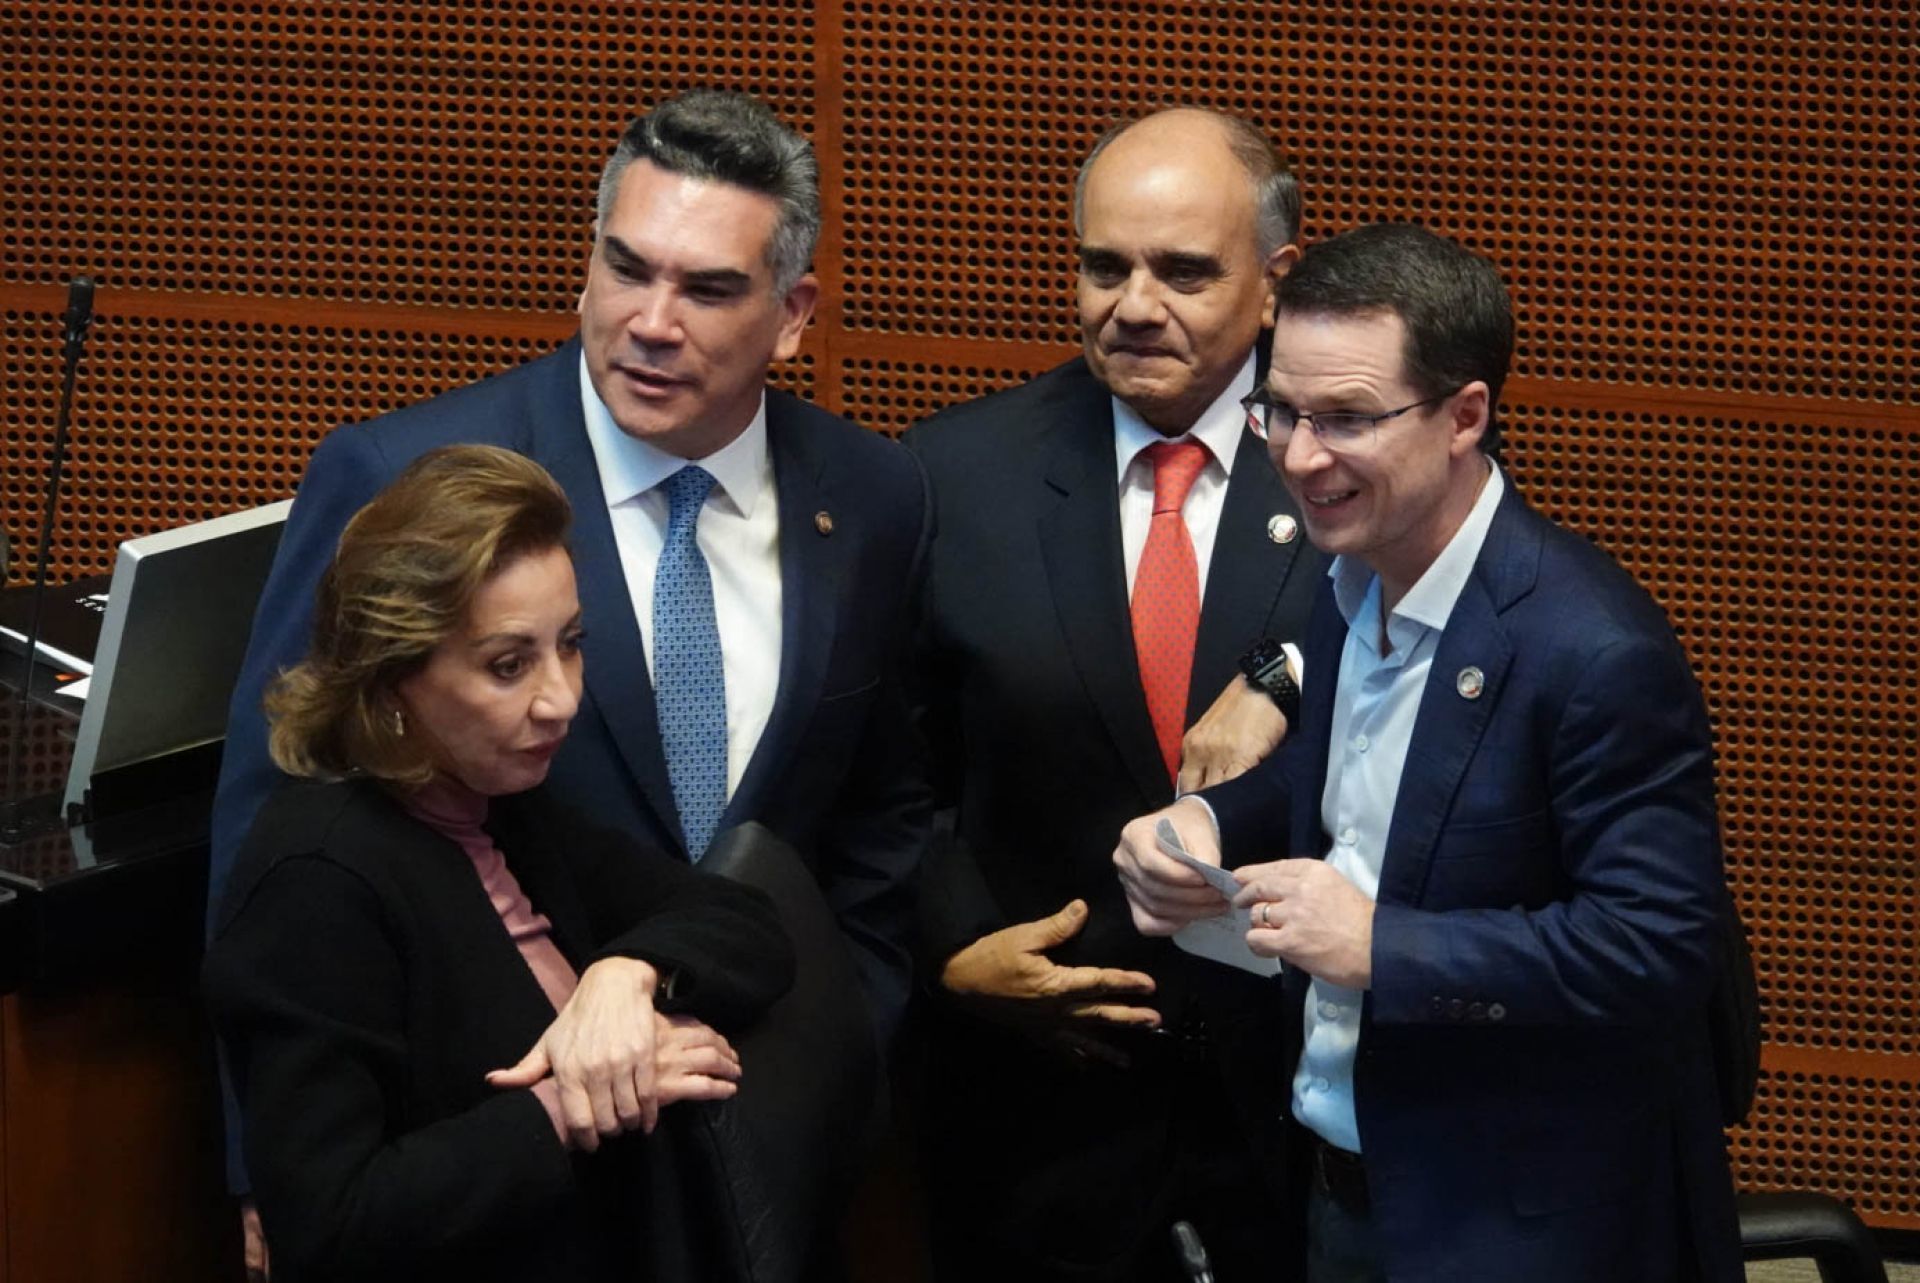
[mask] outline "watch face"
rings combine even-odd
[[[1242,656],[1239,662],[1241,670],[1250,678],[1258,680],[1262,670],[1272,664],[1275,659],[1283,656],[1283,650],[1280,644],[1269,639],[1259,642]]]

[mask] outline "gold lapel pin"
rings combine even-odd
[[[1298,534],[1298,522],[1290,515],[1282,513],[1271,516],[1266,527],[1267,534],[1271,542],[1283,545],[1293,542]]]
[[[817,532],[823,536],[828,536],[832,534],[834,529],[834,519],[829,512],[823,510],[815,513],[814,522]]]
[[[1470,700],[1479,699],[1485,688],[1485,679],[1483,671],[1474,665],[1461,669],[1456,680],[1456,689],[1463,698]]]

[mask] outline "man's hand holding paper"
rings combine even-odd
[[[1165,809],[1131,821],[1123,830],[1112,860],[1128,898],[1135,928],[1147,936],[1171,936],[1188,923],[1223,913],[1238,886],[1231,881],[1224,889],[1210,883],[1201,868],[1220,873],[1219,845],[1211,817],[1202,803],[1184,799]],[[1184,860],[1162,848],[1159,829],[1162,823],[1170,827],[1188,858]]]
[[[1248,942],[1253,923],[1248,908],[1235,908],[1229,901],[1242,890],[1236,874],[1219,867],[1218,845],[1210,817],[1200,803],[1179,803],[1128,825],[1114,859],[1127,891],[1136,927],[1148,935],[1171,935],[1175,943],[1190,953],[1265,976],[1281,972],[1279,961],[1253,953]],[[1152,848],[1144,847],[1143,827],[1151,834]]]

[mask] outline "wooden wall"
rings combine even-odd
[[[1047,367],[1071,350],[1068,194],[1075,161],[1109,120],[1169,101],[1203,101],[1261,121],[1292,157],[1304,184],[1310,238],[1383,216],[1423,220],[1501,262],[1519,304],[1521,341],[1510,405],[1511,464],[1531,497],[1620,556],[1666,603],[1699,669],[1718,726],[1730,874],[1753,925],[1768,1007],[1767,1075],[1756,1121],[1735,1135],[1738,1176],[1747,1187],[1809,1186],[1846,1196],[1872,1225],[1920,1230],[1920,867],[1914,851],[1920,775],[1920,609],[1914,595],[1920,434],[1915,377],[1916,19],[1911,5],[1876,0],[1620,0],[1616,3],[970,3],[891,0],[717,0],[711,3],[164,3],[159,0],[14,0],[0,14],[0,364],[0,512],[17,545],[29,544],[57,386],[59,282],[85,270],[102,283],[56,571],[105,572],[118,539],[285,496],[324,431],[525,359],[566,337],[589,243],[593,175],[624,122],[664,93],[705,82],[757,92],[817,141],[826,178],[825,305],[783,383],[883,430]]]
[[[136,1279],[148,1283],[207,1283],[239,1277],[239,1217],[225,1195],[211,1047],[196,995],[197,967],[190,959],[169,958],[128,976],[34,989],[0,997],[0,1283],[101,1283]]]

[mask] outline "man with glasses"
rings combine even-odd
[[[1280,1034],[1264,1000],[1232,1005],[1235,977],[1135,933],[1106,861],[1123,822],[1175,794],[1253,763],[1281,736],[1284,715],[1236,674],[1236,658],[1258,639],[1286,641],[1298,633],[1324,564],[1300,536],[1299,514],[1246,426],[1239,399],[1252,385],[1270,281],[1296,257],[1297,188],[1258,129],[1216,113],[1175,109],[1108,132],[1082,167],[1074,196],[1083,356],[1018,388],[951,410],[907,435],[932,480],[938,526],[929,561],[923,676],[931,744],[953,838],[928,858],[923,890],[932,980],[927,1128],[936,1261],[942,1279],[1162,1280],[1178,1275],[1168,1227],[1182,1216],[1198,1222],[1222,1278],[1255,1277],[1268,1248],[1259,1225],[1278,1211],[1247,1127],[1277,1115],[1279,1096],[1264,1074],[1229,1090],[1224,1064],[1236,1038]],[[1213,735],[1195,734],[1195,717],[1219,696]],[[1254,668],[1279,680],[1286,667],[1270,658]]]
[[[1287,963],[1288,1056],[1304,1231],[1274,1226],[1275,1264],[1304,1240],[1308,1280],[1552,1279],[1556,1282],[1742,1278],[1706,1016],[1725,891],[1706,710],[1685,656],[1658,606],[1606,555],[1532,511],[1497,466],[1497,400],[1513,349],[1509,298],[1490,263],[1411,225],[1375,225],[1315,245],[1279,288],[1271,373],[1253,405],[1315,544],[1336,557],[1308,628],[1301,724],[1283,752],[1245,776],[1129,825],[1114,856],[1142,931],[1163,936],[1204,911],[1163,884],[1153,830],[1164,816],[1199,858],[1234,863],[1252,951]]]

